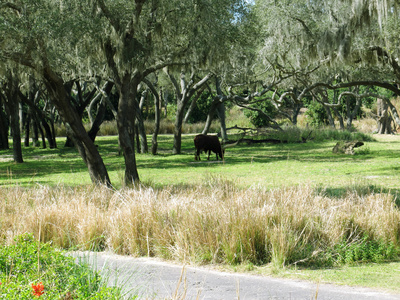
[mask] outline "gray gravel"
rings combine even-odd
[[[127,294],[138,294],[140,299],[205,299],[209,300],[230,299],[306,300],[315,299],[322,300],[400,300],[400,294],[391,294],[364,288],[330,285],[332,284],[316,284],[305,281],[281,279],[243,274],[220,272],[201,267],[192,267],[173,264],[150,258],[137,258],[116,255],[111,253],[77,252],[73,254],[100,271],[108,281],[108,285],[120,285]]]

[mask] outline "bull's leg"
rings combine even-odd
[[[211,150],[209,150],[208,153],[208,159],[207,160],[211,159],[210,158]]]
[[[199,160],[200,161],[201,160],[200,156],[201,150],[199,149],[197,149],[195,155],[195,160]]]

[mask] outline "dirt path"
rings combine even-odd
[[[400,295],[389,294],[369,289],[323,284],[319,285],[304,281],[290,280],[241,274],[220,272],[200,267],[185,267],[148,258],[135,258],[115,255],[110,253],[77,252],[74,255],[101,271],[111,285],[116,284],[123,287],[124,291],[138,293],[140,299],[205,299],[210,300],[229,299],[304,300],[316,299],[321,300],[400,300]],[[182,270],[184,274],[181,278]]]

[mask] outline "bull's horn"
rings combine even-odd
[[[225,150],[225,149],[233,147],[237,145],[240,141],[239,139],[238,141],[237,141],[234,143],[230,144],[226,144],[222,145],[222,149]]]

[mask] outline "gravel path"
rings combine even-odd
[[[204,299],[211,300],[228,299],[299,300],[311,299],[326,300],[400,300],[400,294],[390,294],[365,288],[361,288],[323,284],[319,285],[305,281],[281,279],[243,274],[220,272],[201,267],[185,267],[149,258],[136,258],[125,256],[121,256],[110,253],[77,252],[73,254],[102,272],[110,285],[118,284],[128,293],[138,293],[140,299]]]

